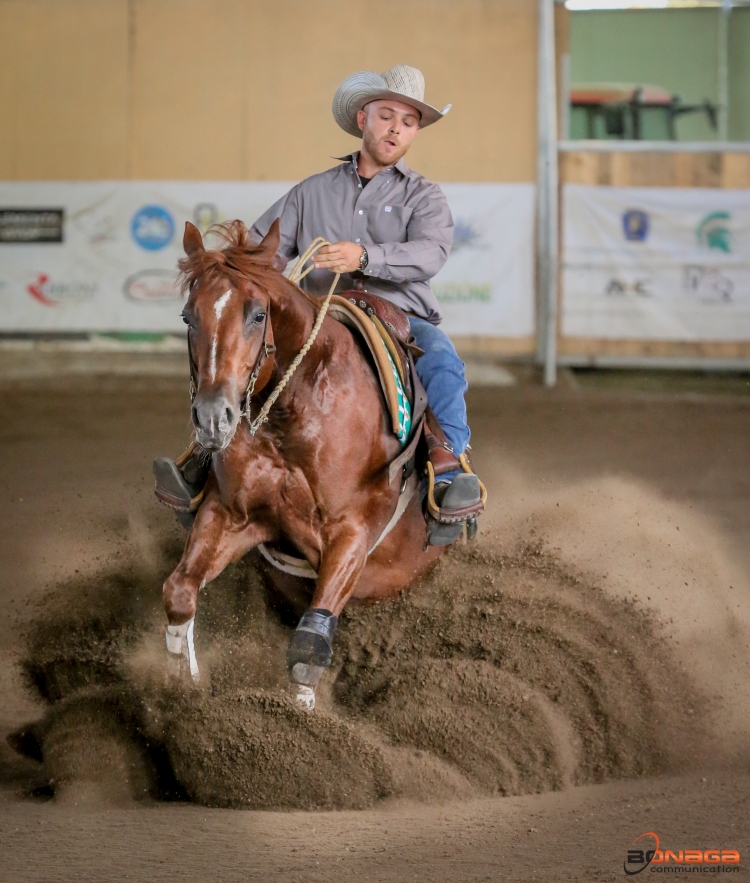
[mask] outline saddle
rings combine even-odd
[[[427,395],[415,369],[415,358],[423,353],[411,336],[408,316],[399,308],[378,296],[361,291],[349,291],[331,298],[328,314],[358,334],[367,347],[374,363],[391,421],[394,434],[400,437],[404,422],[404,406],[399,400],[399,384],[409,404],[411,430],[401,443],[407,443],[420,425],[427,407]]]

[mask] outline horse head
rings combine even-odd
[[[239,220],[219,226],[213,230],[227,243],[222,249],[206,250],[200,231],[190,222],[186,223],[183,245],[186,255],[179,263],[183,287],[189,294],[182,316],[188,327],[188,342],[193,393],[192,418],[197,442],[208,451],[221,451],[230,443],[249,404],[250,396],[264,387],[273,375],[275,349],[270,315],[271,293],[281,278],[276,259],[279,243],[279,224],[276,220],[260,244],[252,243],[249,232]]]

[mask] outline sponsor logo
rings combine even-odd
[[[651,297],[652,293],[648,287],[652,280],[648,278],[637,279],[632,282],[628,282],[622,279],[616,278],[611,278],[608,282],[605,288],[605,294],[611,296],[623,296],[630,293],[643,297]]]
[[[64,209],[60,208],[0,208],[0,244],[34,244],[63,243]]]
[[[731,303],[734,289],[734,282],[729,278],[718,268],[695,265],[686,265],[683,269],[683,288],[690,293],[698,295],[701,301],[708,303]]]
[[[644,211],[632,209],[623,213],[622,218],[622,223],[625,239],[629,241],[640,242],[644,242],[648,237],[650,226],[649,217]]]
[[[198,203],[193,210],[193,219],[195,224],[204,236],[208,229],[219,221],[219,212],[217,206],[212,203]]]
[[[176,277],[173,271],[155,269],[140,271],[127,278],[123,286],[123,293],[128,299],[142,303],[181,300],[181,292],[176,283]]]
[[[171,214],[163,207],[156,205],[147,205],[138,210],[131,220],[131,234],[135,242],[144,249],[150,251],[155,251],[163,249],[172,241],[175,230],[175,225]]]
[[[491,301],[491,287],[489,283],[482,284],[450,282],[433,284],[432,288],[438,301],[445,304],[456,303],[467,303],[474,302],[487,303]]]
[[[51,307],[66,304],[73,304],[90,299],[98,292],[98,283],[92,282],[64,281],[66,282],[54,281],[45,273],[38,273],[36,279],[26,287],[27,293],[36,301],[46,306]]]
[[[451,253],[453,253],[464,248],[475,246],[478,242],[481,235],[470,221],[457,219],[455,223],[453,243]]]
[[[634,876],[648,869],[650,873],[674,874],[679,873],[739,873],[740,855],[739,850],[729,849],[686,849],[674,850],[662,849],[659,836],[656,832],[646,832],[635,839],[628,848],[623,867],[626,875]]]
[[[729,226],[731,219],[731,213],[724,211],[716,211],[705,216],[696,229],[696,235],[699,246],[713,250],[720,250],[730,254],[732,243],[732,235]]]

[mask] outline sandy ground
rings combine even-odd
[[[335,876],[357,880],[621,880],[627,846],[644,831],[657,831],[668,849],[750,848],[749,678],[750,536],[750,399],[706,386],[676,392],[669,386],[653,391],[568,382],[552,393],[525,382],[513,387],[476,389],[469,398],[476,464],[492,491],[492,506],[483,526],[482,541],[503,548],[526,536],[541,538],[568,565],[595,574],[614,597],[637,596],[667,622],[687,673],[717,701],[714,757],[686,775],[614,782],[535,795],[424,804],[388,801],[367,812],[275,813],[209,809],[185,805],[107,807],[73,796],[56,802],[45,799],[43,769],[0,747],[0,880],[239,879],[322,880]],[[40,716],[44,709],[22,689],[14,663],[20,653],[22,631],[42,593],[62,581],[146,561],[162,569],[153,532],[180,534],[151,498],[150,461],[156,453],[178,452],[189,437],[185,384],[170,377],[87,378],[75,395],[67,379],[17,380],[0,391],[3,417],[0,440],[6,471],[0,483],[4,505],[0,511],[0,652],[1,656],[0,733]]]

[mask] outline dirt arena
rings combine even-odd
[[[294,713],[283,690],[283,658],[290,625],[269,604],[253,559],[245,560],[210,585],[199,603],[195,642],[206,676],[200,688],[176,689],[165,681],[160,585],[178,558],[183,535],[170,513],[153,501],[149,464],[155,454],[180,452],[189,435],[186,383],[172,376],[57,376],[53,359],[48,376],[1,382],[4,508],[0,511],[0,655],[0,880],[282,880],[506,880],[605,881],[622,879],[627,847],[644,831],[657,831],[668,849],[740,849],[747,865],[750,843],[750,383],[696,377],[565,377],[558,390],[544,391],[520,368],[515,387],[476,387],[469,395],[475,462],[492,495],[476,546],[455,549],[423,583],[394,603],[354,611],[342,619],[334,664],[314,717]],[[24,758],[4,741],[13,732],[16,746],[43,761]]]

